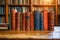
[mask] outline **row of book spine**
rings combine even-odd
[[[55,1],[54,3],[55,0],[32,0],[33,4],[35,5],[42,4],[46,4],[44,5],[49,4],[55,4]]]
[[[29,0],[9,0],[9,4],[29,4]]]
[[[49,12],[46,10],[45,10],[41,12],[37,10],[36,10],[32,13],[28,12],[24,13],[16,12],[16,10],[13,10],[11,11],[12,15],[11,24],[11,28],[12,30],[16,30],[21,31],[19,30],[24,31],[31,31],[38,30],[36,31],[45,30],[52,30],[50,31],[54,30],[54,13],[50,12]],[[21,16],[22,16],[22,17],[21,18]]]

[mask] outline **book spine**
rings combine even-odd
[[[27,12],[25,13],[26,17],[26,23],[25,21],[26,25],[26,31],[30,31],[30,12]]]
[[[20,12],[17,12],[15,15],[15,28],[16,26],[15,30],[20,31]]]
[[[48,11],[46,10],[43,11],[44,17],[44,30],[48,30]]]
[[[21,4],[20,2],[22,1],[20,0],[18,0],[18,4]]]
[[[49,30],[53,31],[54,29],[54,13],[50,12],[49,15]]]
[[[11,22],[12,30],[16,31],[15,30],[15,15],[17,11],[18,10],[12,9],[11,11],[12,17]]]
[[[34,14],[32,12],[30,15],[30,23],[31,31],[34,31]]]
[[[2,17],[0,17],[0,23],[2,23]]]
[[[34,11],[34,26],[35,28],[34,29],[39,31],[40,29],[40,12],[38,11]]]
[[[5,23],[5,17],[2,17],[2,23]]]
[[[23,26],[22,30],[25,31],[26,29],[25,30],[26,27],[26,23],[25,25],[26,22],[25,13],[22,13],[22,28]]]
[[[43,10],[41,13],[41,23],[42,21],[41,25],[41,29],[44,30],[44,24],[43,20],[44,22],[43,14]]]

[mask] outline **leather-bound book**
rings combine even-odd
[[[22,30],[25,31],[26,26],[25,22],[26,23],[25,13],[22,13]]]
[[[30,13],[30,27],[31,29],[29,30],[34,31],[34,13]]]
[[[15,31],[15,15],[17,11],[16,9],[12,9],[11,12],[12,19],[11,20],[11,27],[12,25],[11,29]]]
[[[49,25],[49,30],[52,31],[54,30],[54,12],[49,12],[49,18],[48,16],[49,21],[48,19]]]
[[[15,26],[16,24],[15,28],[16,26],[15,30],[20,31],[20,12],[17,12],[15,15]]]
[[[25,13],[26,17],[25,15],[26,19],[26,31],[30,31],[30,12],[27,12]]]

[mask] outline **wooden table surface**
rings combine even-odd
[[[12,38],[10,39],[15,38],[21,38],[25,39],[29,38],[36,39],[60,39],[60,31],[23,31],[25,32],[21,31],[0,31],[0,38],[8,38],[8,39]]]

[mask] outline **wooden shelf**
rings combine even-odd
[[[31,6],[29,5],[19,5],[10,4],[10,5],[7,6]]]
[[[32,5],[35,7],[55,7],[55,4],[50,4],[52,5]]]

